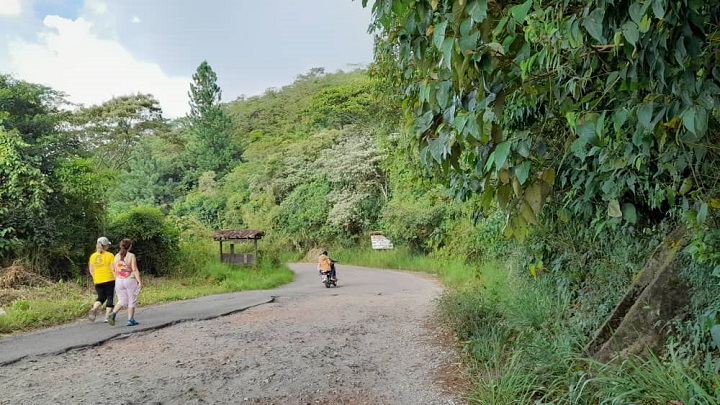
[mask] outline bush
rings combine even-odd
[[[422,195],[404,195],[400,198],[394,198],[385,205],[382,212],[381,228],[385,230],[386,235],[397,245],[407,245],[413,253],[428,253],[440,244],[444,235],[442,228],[443,222],[449,213],[450,202],[445,191],[439,188]]]
[[[155,275],[165,275],[175,266],[179,244],[179,231],[167,221],[160,209],[149,207],[137,207],[128,212],[117,215],[111,222],[109,235],[116,244],[123,238],[130,238],[133,242],[133,252],[137,255],[138,265],[143,270]]]
[[[330,191],[330,185],[322,180],[311,183],[301,185],[294,189],[286,199],[281,203],[277,214],[273,219],[273,228],[278,231],[284,233],[287,237],[296,247],[307,248],[316,244],[316,240],[321,240],[330,230],[326,225],[330,207],[326,197]]]

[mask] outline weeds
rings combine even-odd
[[[263,260],[255,267],[242,267],[220,263],[215,259],[200,266],[193,275],[182,274],[168,277],[155,277],[143,275],[143,288],[138,300],[139,307],[165,302],[189,299],[207,295],[247,290],[270,289],[292,281],[293,273],[285,266],[273,266],[272,259]],[[24,331],[56,325],[75,320],[84,316],[92,304],[95,297],[91,287],[85,288],[73,282],[62,282],[49,287],[29,288],[14,291],[20,291],[19,295],[3,306],[6,314],[0,317],[0,333],[4,334]]]
[[[631,357],[618,364],[609,364],[591,363],[598,376],[590,382],[596,386],[596,395],[602,404],[626,404],[630,403],[659,404],[707,405],[720,403],[720,361],[707,356],[704,360],[679,357],[675,350],[670,350],[664,359],[650,352],[643,357]]]

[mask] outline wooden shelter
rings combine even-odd
[[[262,231],[256,230],[219,230],[213,235],[213,239],[219,242],[220,250],[220,258],[222,263],[231,263],[245,265],[251,265],[255,264],[258,256],[258,241],[266,234]],[[254,254],[248,253],[235,253],[235,242],[246,242],[249,241],[254,241]],[[223,253],[223,242],[230,243],[229,253]]]

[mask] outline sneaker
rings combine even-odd
[[[116,313],[114,312],[113,312],[109,315],[108,320],[109,325],[114,326],[115,324]]]
[[[94,322],[96,319],[97,312],[97,308],[92,308],[89,312],[87,316],[88,320],[92,322]]]
[[[110,322],[108,321],[108,317],[105,317],[103,322],[106,323]]]
[[[134,326],[139,324],[138,322],[133,319],[129,319],[127,322],[127,326]]]

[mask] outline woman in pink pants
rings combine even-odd
[[[119,243],[120,251],[114,256],[113,267],[113,271],[115,275],[115,288],[119,301],[108,318],[108,324],[115,325],[116,313],[127,305],[128,310],[128,317],[127,326],[133,326],[139,324],[134,318],[137,297],[141,287],[141,282],[135,255],[130,252],[132,241],[126,238]]]

